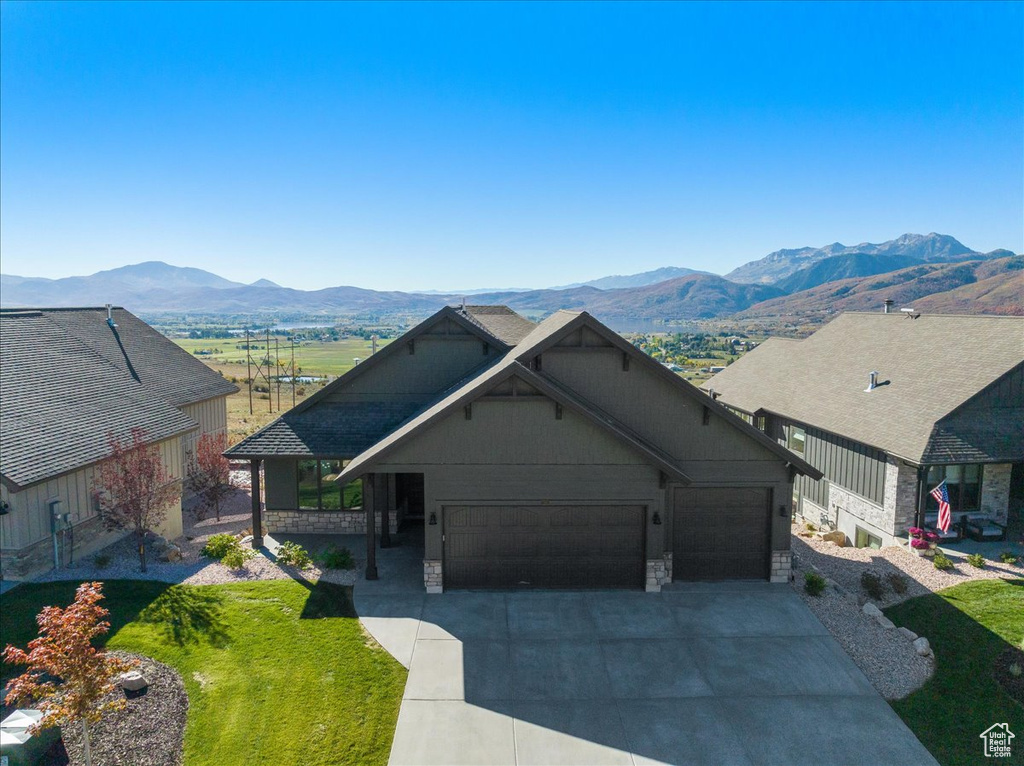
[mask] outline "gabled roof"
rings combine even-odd
[[[13,491],[97,462],[109,454],[108,433],[122,440],[128,437],[133,428],[142,428],[151,443],[197,429],[197,424],[145,382],[140,382],[127,371],[124,361],[110,359],[62,322],[54,321],[53,312],[46,310],[5,310],[0,315],[0,478]],[[187,359],[199,368],[207,369],[200,361]],[[104,312],[99,317],[108,333]]]
[[[541,377],[510,356],[463,386],[454,391],[386,437],[355,459],[337,476],[336,481],[343,483],[371,471],[373,466],[410,439],[459,408],[479,398],[501,382],[513,377],[524,381],[554,401],[573,410],[604,430],[676,481],[689,485],[690,480],[665,453],[642,439],[606,413],[602,413],[578,396],[566,394],[564,389],[553,386],[549,380]]]
[[[803,341],[770,340],[744,356],[702,385],[715,391],[726,404],[750,413],[766,411],[840,435],[918,463],[984,459],[985,451],[1010,448],[1011,455],[988,455],[991,460],[1024,455],[1024,410],[1017,408],[972,412],[970,417],[945,418],[974,396],[1024,363],[1024,317],[928,315],[844,313]],[[867,393],[870,372],[877,371],[880,385]]]

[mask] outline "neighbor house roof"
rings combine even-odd
[[[917,463],[1019,459],[1024,456],[1024,409],[1016,407],[972,411],[969,417],[954,412],[979,392],[1024,364],[1024,317],[884,314],[844,313],[809,337],[801,341],[769,340],[703,384],[703,388],[715,391],[724,403],[750,413],[766,411],[864,443]],[[875,370],[880,385],[868,392],[869,374]]]
[[[171,383],[154,385],[156,351],[148,347],[151,342],[170,357],[170,350],[178,348],[161,336],[155,342],[137,332],[130,332],[131,342],[125,342],[126,353],[101,342],[92,328],[82,330],[90,316],[110,334],[104,309],[80,310],[2,310],[0,318],[0,477],[9,488],[16,490],[99,461],[109,454],[108,435],[125,440],[134,428],[142,428],[151,443],[194,430],[198,425],[164,396]],[[198,379],[213,372],[185,354],[186,363],[170,369],[171,382],[189,366]],[[123,326],[142,322],[120,310],[116,317]],[[220,390],[209,384],[204,391]],[[128,370],[130,361],[137,375]]]

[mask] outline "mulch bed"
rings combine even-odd
[[[113,655],[138,662],[138,668],[150,683],[144,692],[127,695],[127,709],[107,714],[101,722],[90,728],[93,763],[107,766],[181,766],[188,699],[181,677],[173,668],[141,655],[114,650]],[[83,763],[81,726],[72,726],[62,729],[62,737],[72,766]]]
[[[1020,704],[1024,705],[1024,650],[1012,646],[1001,652],[996,660],[994,673],[996,680],[1007,693]],[[1010,671],[1011,666],[1016,666],[1017,674],[1015,675]]]

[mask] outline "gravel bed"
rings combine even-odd
[[[792,538],[792,551],[797,559],[814,567],[825,577],[833,580],[843,589],[856,594],[861,592],[860,579],[863,572],[870,569],[885,579],[889,573],[901,574],[906,580],[908,587],[906,593],[898,594],[889,589],[877,605],[884,607],[912,598],[972,580],[983,579],[1024,577],[1024,568],[1018,565],[988,562],[984,568],[978,569],[967,563],[965,554],[947,550],[942,551],[953,561],[954,569],[943,571],[935,568],[931,558],[917,556],[901,546],[888,546],[880,549],[841,547],[817,538],[805,538],[794,534]]]
[[[1018,565],[990,563],[981,569],[968,565],[965,554],[949,551],[944,552],[954,563],[953,570],[936,570],[930,558],[920,557],[899,546],[891,546],[880,549],[840,547],[815,537],[806,538],[794,534],[792,541],[794,579],[791,584],[881,694],[888,700],[903,698],[922,686],[934,672],[934,658],[919,656],[910,639],[897,629],[884,627],[874,618],[864,613],[862,607],[868,600],[861,587],[861,575],[868,570],[877,574],[886,585],[882,598],[873,602],[881,608],[971,580],[998,578],[1016,578],[1024,576],[1024,569]],[[827,579],[829,585],[820,597],[812,597],[803,590],[804,574],[813,570]],[[904,593],[896,593],[888,583],[890,576],[900,576],[907,587]]]
[[[109,713],[98,723],[91,727],[92,762],[105,766],[177,766],[181,765],[188,699],[181,677],[173,668],[141,655],[113,650],[111,655],[134,661],[149,683],[144,693],[128,695],[126,710]],[[83,765],[81,725],[62,727],[62,737],[72,766]]]
[[[67,568],[47,572],[34,579],[38,581],[134,579],[200,585],[278,579],[322,580],[343,585],[353,585],[356,579],[356,570],[322,570],[316,566],[301,571],[279,566],[263,552],[248,561],[242,570],[232,570],[217,561],[201,556],[200,552],[211,535],[219,533],[241,534],[251,530],[251,500],[247,487],[241,487],[222,504],[220,521],[212,517],[195,522],[187,504],[184,510],[184,535],[173,542],[181,549],[181,559],[172,563],[160,562],[147,547],[147,572],[141,573],[134,536],[129,535]],[[265,536],[266,547],[272,556],[276,553],[277,543],[272,537]],[[99,555],[109,557],[109,563],[101,568],[94,563]]]
[[[888,700],[901,699],[920,688],[934,673],[934,659],[918,655],[910,639],[898,630],[884,628],[874,619],[863,612],[856,592],[849,592],[830,584],[821,596],[810,596],[803,590],[804,571],[812,571],[805,564],[806,559],[795,558],[793,570],[795,576],[791,584],[830,633],[834,637],[881,695]]]

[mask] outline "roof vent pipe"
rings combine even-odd
[[[112,314],[112,305],[108,303],[105,306],[107,314],[107,323],[110,328],[116,328],[117,326],[114,322]]]
[[[873,371],[869,373],[869,384],[865,391],[866,392],[870,392],[878,386],[877,378],[878,380],[878,371]]]
[[[892,310],[895,302],[891,299],[885,299],[883,306],[883,312],[886,314],[892,313]]]

